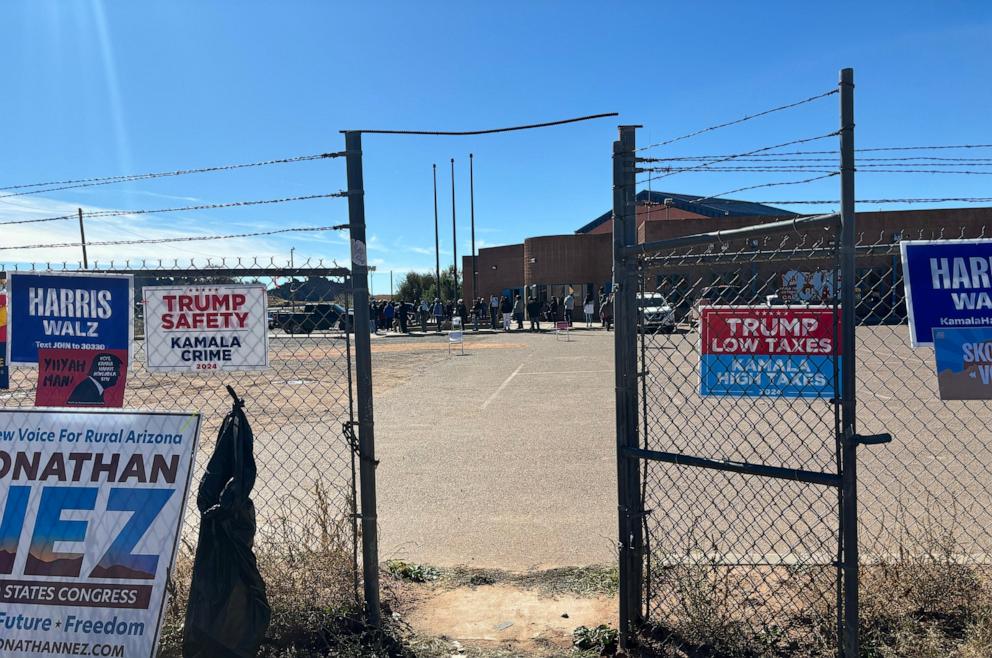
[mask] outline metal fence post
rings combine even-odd
[[[641,513],[639,459],[625,451],[638,446],[637,374],[636,333],[637,329],[636,290],[636,256],[628,256],[624,249],[636,243],[636,212],[634,158],[637,126],[619,126],[620,139],[613,144],[613,218],[615,345],[616,415],[618,482],[620,644],[623,649],[632,645],[632,632],[642,617],[643,534],[640,517]]]
[[[855,200],[854,98],[853,68],[841,69],[839,82],[841,123],[840,136],[841,207],[841,239],[840,243],[842,290],[842,341],[841,385],[842,469],[841,520],[843,547],[844,618],[843,655],[847,658],[856,658],[860,655],[859,636],[859,570],[857,492],[857,438],[855,424],[856,395],[855,388],[855,368],[856,364],[855,341],[856,310],[855,306],[856,266]]]
[[[364,592],[367,622],[372,626],[380,626],[380,610],[377,529],[374,434],[374,425],[371,368],[371,343],[369,329],[369,301],[361,133],[357,131],[345,131],[348,194],[354,304],[355,359],[357,384],[358,434]]]

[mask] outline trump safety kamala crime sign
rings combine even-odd
[[[913,347],[933,345],[933,330],[947,328],[992,327],[992,239],[975,239],[971,240],[908,241],[900,242],[903,268],[905,294],[909,321],[911,342]]]
[[[700,308],[701,335],[700,394],[707,396],[762,396],[832,398],[835,394],[836,373],[840,367],[840,345],[835,326],[839,326],[840,316],[830,307],[706,306]]]
[[[239,371],[260,370],[268,367],[267,292],[262,284],[217,284],[213,285],[175,287],[157,286],[143,288],[146,366],[150,372],[219,371]]]
[[[77,655],[154,658],[169,574],[173,566],[199,430],[200,415],[187,413],[25,410],[3,409],[0,415],[0,654],[6,658],[31,658]]]
[[[8,355],[10,365],[32,365],[38,363],[38,350],[45,348],[98,350],[126,350],[130,356],[133,331],[133,293],[131,276],[81,273],[26,273],[10,272],[8,276],[9,313],[8,336]]]

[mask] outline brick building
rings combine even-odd
[[[570,290],[578,297],[610,285],[612,266],[612,214],[608,211],[578,229],[575,234],[533,237],[521,243],[478,250],[478,286],[481,295],[523,294],[525,289],[534,291],[541,299],[564,296]],[[889,317],[902,302],[901,270],[894,246],[900,239],[930,239],[992,236],[992,208],[962,208],[895,211],[859,212],[856,218],[860,245],[878,245],[874,250],[862,249],[858,261],[858,296],[878,317]],[[637,237],[640,243],[705,232],[738,228],[798,216],[788,211],[756,203],[724,199],[701,200],[691,195],[642,191],[636,195]],[[808,256],[758,263],[744,270],[738,265],[721,265],[706,261],[657,264],[646,273],[645,287],[653,286],[684,310],[703,285],[743,285],[740,299],[746,300],[750,291],[754,301],[787,285],[786,274],[798,271],[808,272],[832,267],[828,259]],[[797,244],[830,243],[821,229],[809,229],[790,237]],[[465,256],[462,263],[465,299],[473,298],[471,256]],[[748,245],[727,243],[725,249],[742,249]]]

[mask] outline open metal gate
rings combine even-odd
[[[858,655],[858,570],[856,449],[859,444],[886,439],[855,434],[854,312],[853,71],[841,72],[840,170],[842,209],[839,214],[797,218],[652,242],[637,240],[635,193],[635,126],[622,126],[614,150],[614,233],[621,642],[628,647],[637,641],[720,655],[774,655],[790,653]],[[797,271],[817,273],[796,282]]]

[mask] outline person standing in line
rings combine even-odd
[[[495,330],[498,328],[498,318],[500,311],[500,299],[494,294],[492,294],[489,302],[491,321],[492,329]]]
[[[388,334],[393,328],[393,324],[396,310],[392,301],[389,301],[385,306],[384,310],[385,328]]]
[[[458,299],[456,308],[457,314],[461,320],[461,323],[463,330],[466,328],[467,322],[468,310],[466,305],[463,299]]]
[[[402,334],[406,334],[408,330],[407,324],[408,320],[409,307],[407,303],[401,300],[399,303],[397,310],[399,329]]]
[[[513,309],[513,302],[505,294],[502,298],[500,308],[502,315],[504,332],[509,332],[511,329],[511,325]]]
[[[593,294],[590,291],[586,296],[583,307],[584,317],[587,329],[592,327],[594,312],[594,307],[595,307]]]
[[[514,318],[517,323],[517,330],[523,330],[524,312],[524,304],[519,294],[515,296],[513,307],[513,314]]]
[[[601,318],[603,325],[607,331],[610,331],[613,320],[614,298],[613,293],[610,293],[605,296],[603,303],[601,305]]]
[[[598,293],[598,301],[600,309],[600,314],[601,326],[605,328],[606,327],[605,316],[602,309],[606,303],[607,295],[603,287],[600,287]]]
[[[370,333],[374,334],[378,334],[378,327],[377,314],[378,312],[376,303],[374,299],[369,302],[369,327]]]
[[[552,296],[550,300],[548,307],[547,319],[552,325],[556,324],[558,318],[558,314],[559,304],[557,297]]]
[[[486,311],[486,304],[484,299],[480,297],[474,300],[472,312],[474,331],[478,332],[480,327],[480,323],[482,320]]]
[[[426,299],[421,299],[418,305],[418,309],[420,322],[422,333],[427,333],[427,328],[428,317],[430,314],[430,307]]]
[[[571,328],[572,325],[574,308],[575,304],[575,299],[573,294],[570,291],[563,301],[564,311],[564,319]]]
[[[537,299],[532,297],[528,300],[527,307],[527,312],[530,323],[530,331],[535,332],[540,332],[540,316],[542,303]]]
[[[433,308],[433,314],[436,325],[436,332],[440,334],[442,327],[443,321],[444,307],[438,298],[435,298]]]

